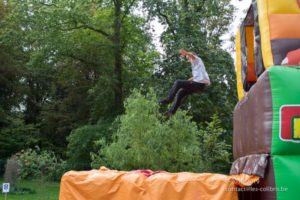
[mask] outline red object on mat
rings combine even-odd
[[[147,177],[149,177],[156,174],[163,172],[165,171],[159,171],[145,170],[134,170],[133,172],[141,173],[142,174]]]
[[[300,0],[297,0],[299,8],[300,8]]]
[[[288,61],[288,65],[299,65],[300,63],[300,47],[299,49],[292,51],[290,51],[287,55]],[[298,1],[299,2],[300,0]]]

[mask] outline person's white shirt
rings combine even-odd
[[[205,66],[202,60],[202,59],[197,56],[194,55],[195,58],[193,62],[192,63],[192,69],[193,81],[201,83],[206,83],[204,84],[210,85],[210,80],[207,72],[205,68]]]

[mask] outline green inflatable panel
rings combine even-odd
[[[299,199],[300,193],[300,129],[300,73],[300,67],[284,67],[274,66],[269,69],[272,98],[273,115],[272,138],[271,154],[274,166],[275,179],[276,185],[277,199],[284,200]]]

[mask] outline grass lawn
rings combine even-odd
[[[35,193],[33,194],[10,194],[9,192],[7,200],[58,200],[59,190],[59,182],[45,182],[38,180],[29,180],[31,181],[25,180],[21,180],[23,181],[18,181],[17,186],[23,188],[29,188],[35,191]],[[1,196],[0,200],[4,200],[4,196],[1,192]],[[2,188],[3,179],[0,179],[1,186]]]

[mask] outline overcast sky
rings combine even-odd
[[[249,8],[252,1],[253,0],[241,0],[243,1],[237,0],[231,0],[231,2],[236,8],[236,10],[234,14],[234,18],[233,22],[230,26],[229,28],[229,32],[222,37],[223,43],[223,48],[227,50],[230,50],[230,46],[232,45],[230,41],[230,37],[233,33],[235,35],[240,24],[242,20],[245,16],[248,9]]]
[[[245,9],[246,11],[249,7],[251,3],[251,0],[241,0],[243,1],[237,0],[231,0],[231,3],[237,8],[234,14],[234,20],[229,29],[230,31],[221,38],[223,41],[223,45],[222,47],[227,50],[229,50],[231,45],[230,38],[231,35],[236,33],[238,27],[241,21],[245,16]],[[155,20],[152,22],[152,26],[154,31],[153,33],[154,37],[154,42],[158,50],[162,53],[163,53],[161,46],[161,43],[159,42],[159,38],[164,29],[164,27],[157,21],[159,20]],[[234,54],[235,53],[231,52],[233,57],[234,57]]]

